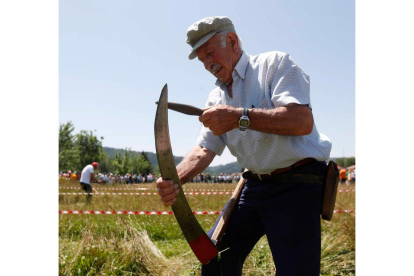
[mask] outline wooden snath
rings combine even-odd
[[[218,250],[199,224],[192,211],[184,194],[175,166],[170,140],[168,124],[168,88],[166,84],[162,90],[159,100],[157,108],[154,128],[155,136],[156,152],[159,166],[162,177],[166,180],[172,180],[179,185],[179,193],[176,202],[171,206],[177,221],[183,233],[193,252],[202,264],[207,264],[210,260],[218,255]]]

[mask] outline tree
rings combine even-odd
[[[122,166],[122,157],[120,152],[116,152],[115,154],[115,158],[112,160],[112,164],[114,172],[117,174],[121,174]]]
[[[138,173],[142,174],[143,175],[147,174],[148,175],[151,171],[152,173],[152,168],[150,163],[147,159],[146,161],[145,158],[142,154],[140,155],[139,155],[137,159],[138,159]]]
[[[132,154],[131,159],[131,173],[134,174],[138,174],[140,173],[139,168],[140,170],[139,160],[139,156],[136,154]]]
[[[123,174],[130,173],[130,165],[131,161],[130,158],[130,154],[127,148],[126,148],[124,153],[124,157],[122,161],[121,172]]]
[[[79,134],[76,135],[76,140],[75,145],[77,148],[79,155],[79,159],[80,167],[82,168],[91,163],[95,161],[99,163],[102,159],[103,160],[106,156],[103,151],[102,144],[103,137],[98,138],[94,135],[93,135],[92,131],[87,131],[81,130]]]
[[[145,161],[146,162],[144,168],[143,166],[144,170],[144,174],[148,174],[147,175],[150,173],[153,173],[153,169],[149,160],[148,156],[146,152],[142,151],[141,156],[143,157],[143,161]]]
[[[65,170],[74,169],[79,166],[79,157],[78,152],[75,146],[75,136],[71,133],[74,131],[74,127],[71,121],[70,121],[65,124],[61,124],[59,128],[59,170]]]
[[[351,157],[347,158],[337,158],[335,162],[343,167],[348,167],[352,165],[355,165],[355,157]]]
[[[114,171],[114,167],[112,161],[110,157],[106,156],[99,164],[99,169],[101,172],[105,172],[107,173],[112,172]]]

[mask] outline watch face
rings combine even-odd
[[[248,127],[249,125],[249,120],[243,119],[241,121],[240,119],[240,124],[239,125],[243,127]]]

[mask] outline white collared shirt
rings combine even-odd
[[[311,106],[309,76],[300,68],[296,64],[287,53],[279,52],[270,52],[252,56],[244,52],[232,73],[233,80],[232,87],[232,98],[228,96],[226,85],[217,79],[216,86],[210,93],[205,107],[217,104],[229,105],[236,107],[272,109],[294,103]],[[248,129],[244,131],[234,129],[220,136],[216,136],[207,128],[202,125],[196,144],[213,151],[218,155],[222,154],[226,146],[235,157],[240,165],[256,173],[268,173],[280,168],[287,167],[305,158],[311,157],[321,161],[328,160],[332,144],[328,137],[318,132],[315,123],[312,131],[309,135],[297,136],[277,135]]]

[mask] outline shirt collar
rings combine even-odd
[[[245,72],[248,64],[249,62],[248,55],[243,51],[241,56],[237,64],[236,64],[235,68],[233,72],[233,74],[235,70],[239,76],[244,80],[245,76]]]
[[[245,76],[246,69],[249,62],[249,58],[248,54],[244,51],[243,51],[241,56],[232,73],[232,78],[234,79],[237,75],[244,80]],[[216,85],[219,86],[220,86],[224,83],[218,79],[216,81]]]

